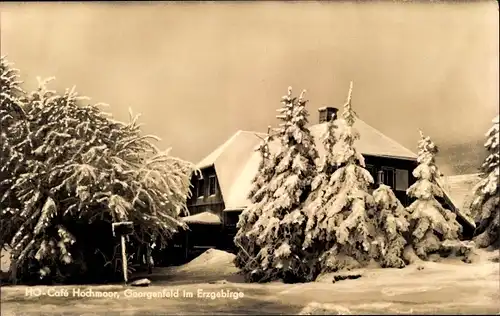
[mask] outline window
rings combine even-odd
[[[201,198],[204,197],[204,179],[199,179],[197,183],[197,198]]]
[[[208,185],[209,195],[215,195],[216,193],[216,179],[215,175],[211,175],[208,180],[210,180],[209,181]]]
[[[391,168],[383,167],[382,166],[383,176],[383,180],[384,184],[391,187],[392,188],[394,188],[395,184],[395,170]]]
[[[407,188],[408,190],[409,184],[409,174],[408,170],[396,169],[395,178],[395,189],[399,191],[406,191]]]

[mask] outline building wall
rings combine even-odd
[[[373,190],[377,188],[378,171],[383,171],[389,174],[388,170],[394,170],[394,178],[391,186],[396,196],[406,208],[412,201],[406,196],[406,189],[416,181],[412,174],[413,169],[418,165],[415,161],[403,160],[370,156],[364,156],[367,166],[371,167],[371,172],[375,182],[371,189]],[[233,238],[237,231],[236,224],[238,220],[238,217],[241,211],[233,211],[224,212],[223,220],[225,224],[223,229],[223,233],[227,242],[223,242],[224,249],[230,251],[235,251],[236,248],[233,242]],[[407,181],[398,181],[402,179],[396,178],[395,171],[398,170],[400,174],[403,170],[407,175]],[[384,183],[388,185],[392,183]],[[400,190],[396,190],[397,187]]]
[[[193,177],[192,181],[193,189],[193,195],[187,204],[191,215],[207,211],[210,211],[220,215],[224,224],[220,232],[220,236],[217,247],[229,251],[236,251],[233,239],[237,231],[236,225],[242,210],[238,211],[233,210],[228,212],[223,212],[225,207],[220,188],[218,184],[215,167],[209,167],[202,170],[203,180],[199,181],[197,177]],[[374,179],[374,183],[371,189],[373,190],[378,187],[379,171],[382,171],[384,184],[391,186],[392,189],[396,196],[405,207],[409,206],[414,201],[406,196],[406,189],[414,183],[417,179],[411,174],[418,165],[416,161],[398,159],[365,155],[365,163]],[[214,180],[208,181],[215,176],[215,194],[210,194],[210,186],[214,186]],[[471,233],[466,228],[463,235],[467,236]],[[190,243],[197,243],[196,238],[193,238]],[[464,223],[459,221],[465,229]],[[448,201],[440,201],[446,204]]]
[[[378,186],[379,171],[382,171],[384,176],[383,183],[392,187],[391,188],[396,196],[405,207],[411,204],[412,201],[406,196],[406,189],[414,183],[415,183],[416,179],[412,174],[413,170],[417,167],[417,162],[415,161],[390,158],[365,155],[365,163],[372,176],[374,179],[374,183],[371,189],[376,189]],[[392,180],[386,178],[391,176]]]
[[[225,208],[221,192],[214,167],[213,166],[201,169],[202,177],[200,180],[198,175],[193,175],[191,181],[193,196],[186,202],[190,213],[190,215],[193,215],[208,211],[218,214],[222,216],[222,212]],[[211,188],[214,180],[215,182],[215,193],[210,192],[210,186]]]
[[[215,168],[213,166],[202,169],[202,180],[197,176],[193,176],[191,182],[193,186],[192,190],[193,196],[186,202],[191,215],[210,211],[220,215],[223,222],[228,224],[229,228],[233,228],[237,219],[237,214],[241,213],[233,210],[227,214],[222,214],[225,207],[223,199],[217,178]],[[391,186],[395,194],[404,206],[408,206],[411,202],[406,195],[406,189],[416,181],[412,174],[413,169],[417,166],[415,161],[396,159],[365,155],[365,162],[374,179],[373,189],[377,188],[378,172],[383,171],[386,177],[393,177],[392,182],[385,183]],[[401,171],[407,175],[402,179],[408,181],[401,181]],[[210,188],[215,184],[215,191],[210,192]]]

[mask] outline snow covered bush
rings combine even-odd
[[[493,125],[486,134],[487,140],[485,146],[489,153],[482,166],[483,179],[478,183],[474,189],[474,199],[472,205],[472,210],[475,216],[477,228],[476,228],[474,240],[479,247],[485,247],[492,246],[498,248],[500,247],[500,199],[498,187],[499,185],[499,175],[500,171],[499,162],[499,117],[497,116],[493,121]]]
[[[99,105],[89,105],[71,89],[61,95],[47,89],[47,81],[40,81],[39,89],[25,96],[25,104],[21,105],[24,115],[16,121],[22,122],[25,133],[22,139],[15,140],[8,145],[9,153],[1,156],[2,172],[17,161],[22,161],[19,173],[12,173],[3,181],[1,202],[3,207],[2,226],[9,227],[8,232],[16,231],[13,235],[2,233],[2,239],[11,238],[13,268],[20,267],[17,277],[21,278],[36,272],[63,280],[69,275],[74,276],[103,270],[105,263],[114,261],[117,245],[111,234],[111,223],[119,221],[134,221],[135,230],[132,240],[157,243],[164,246],[175,231],[184,224],[178,220],[178,214],[185,206],[185,201],[189,194],[190,177],[194,167],[189,163],[170,156],[167,152],[160,152],[152,142],[157,137],[141,135],[137,116],[131,116],[131,121],[127,124],[116,121],[100,110]],[[7,132],[15,132],[16,123],[7,127]],[[2,111],[7,109],[2,102]],[[105,258],[98,259],[103,253]]]
[[[432,253],[436,253],[443,250],[443,242],[448,245],[452,241],[457,241],[462,228],[456,220],[456,214],[442,206],[437,197],[443,197],[443,192],[437,181],[439,177],[440,173],[435,163],[435,159],[438,149],[429,137],[424,136],[420,131],[421,138],[418,144],[418,156],[417,160],[419,164],[413,171],[413,176],[418,180],[407,189],[407,195],[412,198],[417,199],[407,208],[410,215],[410,230],[411,234],[409,242],[410,245],[420,259],[427,259],[428,255]]]
[[[397,198],[390,187],[383,184],[381,184],[373,193],[375,204],[375,218],[377,231],[377,235],[375,241],[378,256],[377,261],[384,267],[392,267],[401,268],[405,266],[405,262],[403,259],[404,250],[406,243],[406,234],[409,228],[408,215],[407,211]]]
[[[309,192],[311,182],[315,174],[316,168],[315,161],[318,157],[313,138],[310,132],[306,126],[307,122],[308,112],[305,108],[307,101],[303,99],[304,91],[299,98],[293,97],[291,87],[287,95],[282,98],[282,106],[277,117],[282,122],[276,132],[276,139],[280,141],[280,149],[272,156],[270,163],[272,167],[265,173],[261,171],[265,178],[265,185],[259,187],[258,191],[252,191],[254,204],[241,216],[239,237],[244,234],[249,243],[254,243],[259,250],[258,254],[248,262],[242,269],[248,280],[255,281],[269,281],[275,279],[283,279],[289,281],[296,281],[308,279],[313,272],[314,268],[309,266],[309,259],[302,249],[304,227],[306,219],[300,207]],[[250,228],[242,226],[250,218],[257,221]],[[243,229],[248,230],[246,234]]]
[[[328,165],[333,172],[329,178],[324,178],[320,181],[316,182],[313,188],[321,191],[305,203],[305,211],[309,217],[306,230],[306,237],[303,245],[305,249],[311,249],[321,261],[321,270],[326,271],[335,271],[347,267],[359,266],[369,262],[373,255],[372,242],[375,235],[375,227],[373,219],[373,199],[369,192],[369,187],[373,182],[373,178],[365,168],[364,157],[356,150],[355,142],[360,136],[358,131],[353,127],[355,116],[351,106],[352,82],[351,83],[347,101],[344,106],[342,117],[336,123],[338,127],[328,126],[334,130],[330,134],[327,144],[327,158],[324,163]],[[322,188],[318,189],[319,184]]]

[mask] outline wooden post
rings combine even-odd
[[[134,229],[133,222],[116,222],[112,224],[112,230],[113,236],[119,236],[121,241],[122,266],[124,281],[126,285],[128,281],[127,261],[126,250],[125,236],[128,240],[128,235],[132,234]]]
[[[122,263],[123,275],[125,284],[127,284],[128,280],[128,273],[126,251],[125,235],[121,235],[121,245]]]

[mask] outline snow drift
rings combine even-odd
[[[233,262],[236,255],[220,250],[214,249],[209,249],[191,261],[174,269],[179,273],[199,274],[223,277],[236,275],[238,271]]]

